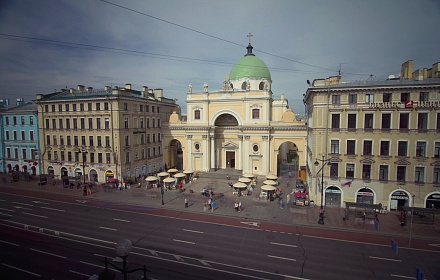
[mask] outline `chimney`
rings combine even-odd
[[[92,92],[93,88],[94,87],[87,87],[87,92],[90,92],[88,93]]]
[[[73,94],[74,93],[74,89],[72,88],[70,88],[69,91],[70,94]]]
[[[143,87],[142,91],[141,96],[144,97],[148,94],[148,87],[147,86],[143,86]]]
[[[401,70],[400,79],[412,79],[412,72],[413,74],[412,68],[413,64],[413,60],[409,60],[402,64]]]
[[[105,86],[104,89],[106,92],[110,91],[111,89],[111,87],[109,86]]]
[[[131,90],[132,89],[132,85],[130,84],[126,84],[125,87],[125,89]]]
[[[77,88],[77,90],[82,92],[83,91],[85,90],[85,86],[83,85],[78,85]]]
[[[163,89],[155,89],[154,91],[154,95],[156,99],[161,99],[163,96]]]

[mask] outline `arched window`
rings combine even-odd
[[[253,109],[252,110],[252,119],[259,119],[260,117],[260,110],[255,108]]]
[[[196,120],[200,120],[200,110],[195,110],[194,113],[194,119]]]

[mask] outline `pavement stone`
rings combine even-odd
[[[286,201],[286,194],[292,192],[292,187],[295,183],[293,178],[281,177],[279,181],[283,189],[284,208],[282,210],[277,201],[260,200],[257,195],[260,193],[261,181],[257,186],[251,196],[234,196],[225,179],[214,179],[200,178],[190,184],[184,185],[185,191],[171,190],[164,193],[164,205],[161,205],[161,198],[160,189],[156,188],[152,189],[134,187],[126,190],[119,190],[98,186],[92,190],[92,194],[84,197],[82,189],[72,188],[65,188],[60,185],[55,186],[51,184],[39,186],[36,181],[24,182],[26,181],[10,182],[9,174],[0,174],[0,188],[19,188],[37,192],[48,192],[77,197],[83,200],[93,200],[110,201],[123,204],[132,204],[200,213],[204,213],[202,204],[209,199],[199,193],[205,187],[214,190],[214,199],[216,204],[214,212],[207,211],[205,215],[219,215],[240,218],[250,221],[261,221],[291,225],[296,225],[312,227],[343,230],[395,236],[427,238],[440,241],[440,217],[424,217],[414,216],[410,225],[411,216],[408,216],[408,226],[400,226],[400,212],[392,211],[385,214],[379,214],[380,225],[379,231],[375,231],[372,217],[367,219],[365,224],[360,216],[355,216],[354,211],[350,211],[350,220],[343,220],[345,209],[334,207],[325,207],[325,225],[318,225],[319,207],[299,206],[293,205],[292,200],[287,206]],[[233,207],[237,199],[242,202],[243,208],[242,212],[236,212]],[[189,207],[185,209],[184,204],[185,197],[189,201]]]

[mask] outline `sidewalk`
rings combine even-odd
[[[32,191],[57,193],[70,196],[75,196],[83,200],[90,199],[127,204],[132,204],[194,212],[203,213],[203,202],[207,202],[208,198],[199,193],[204,187],[214,191],[215,208],[213,213],[207,210],[206,215],[218,215],[242,218],[248,221],[264,221],[292,225],[301,225],[319,228],[329,228],[350,231],[375,233],[384,235],[408,237],[411,233],[412,237],[426,238],[440,240],[440,217],[436,217],[435,221],[430,217],[413,217],[411,226],[411,219],[409,215],[407,226],[400,226],[400,212],[389,212],[385,214],[379,214],[380,226],[378,232],[374,231],[373,216],[367,218],[365,223],[358,212],[356,217],[354,211],[350,211],[350,219],[344,221],[343,218],[345,209],[328,207],[325,210],[325,225],[318,225],[319,207],[295,206],[291,202],[286,205],[286,194],[291,192],[295,183],[293,178],[280,178],[280,184],[283,188],[284,209],[280,208],[278,201],[259,200],[257,196],[260,192],[261,181],[257,186],[251,196],[236,197],[228,186],[226,179],[207,179],[201,178],[191,184],[185,184],[185,191],[171,190],[164,193],[164,206],[161,198],[160,189],[133,188],[128,190],[106,189],[99,187],[93,190],[91,196],[83,196],[83,190],[74,188],[64,188],[60,185],[55,186],[51,185],[38,186],[37,181],[27,182],[22,181],[11,183],[3,178],[7,175],[1,174],[0,179],[0,188],[20,188]],[[241,201],[244,209],[240,212],[235,212],[234,205],[236,200]],[[183,206],[186,197],[189,204],[188,209]],[[194,193],[189,193],[191,188]]]

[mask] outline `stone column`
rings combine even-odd
[[[187,155],[188,159],[187,162],[187,166],[186,168],[190,170],[192,169],[192,160],[193,162],[192,154],[191,152],[193,148],[192,145],[192,135],[187,135]]]
[[[250,165],[249,160],[250,162],[249,152],[250,146],[249,139],[250,141],[250,136],[244,136],[245,139],[244,144],[243,161],[244,164],[243,169],[244,173],[252,173],[252,170],[250,170]]]
[[[211,170],[214,170],[215,168],[215,139],[214,135],[210,135],[210,152]]]
[[[243,165],[242,167],[243,159],[243,145],[242,147],[243,141],[243,136],[241,135],[238,136],[239,141],[238,156],[238,165],[237,163],[238,169],[243,170]]]
[[[202,148],[203,154],[202,159],[201,163],[202,161],[203,166],[201,166],[202,170],[205,171],[209,171],[209,166],[210,166],[208,154],[209,149],[208,148],[209,143],[207,140],[208,136],[206,135],[202,135],[202,142],[203,150]]]

